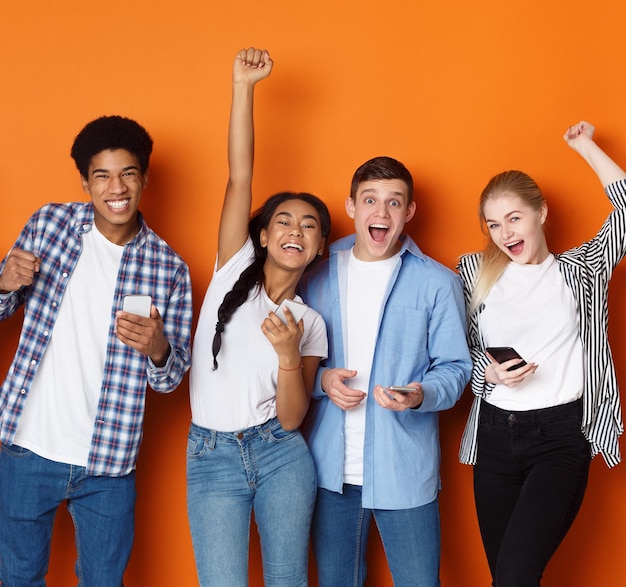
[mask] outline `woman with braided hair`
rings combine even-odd
[[[330,228],[329,212],[321,200],[309,194],[285,192],[273,196],[250,218],[254,146],[253,101],[255,83],[269,76],[274,64],[267,51],[251,48],[238,52],[233,67],[233,88],[228,147],[229,176],[220,223],[215,271],[202,306],[193,349],[190,385],[192,420],[187,449],[187,491],[188,513],[200,585],[239,587],[248,585],[248,545],[252,509],[261,540],[265,585],[307,586],[309,530],[316,491],[315,468],[305,442],[298,429],[307,411],[318,363],[327,353],[326,329],[321,316],[308,307],[298,322],[287,308],[284,323],[276,313],[281,301],[294,299],[296,287],[304,271],[321,256]]]

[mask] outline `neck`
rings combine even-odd
[[[293,299],[297,285],[302,274],[302,272],[287,271],[280,268],[270,266],[266,263],[264,266],[264,273],[263,286],[268,296],[274,303],[279,304],[285,299]]]

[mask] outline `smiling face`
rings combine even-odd
[[[321,224],[317,210],[310,204],[302,200],[294,198],[282,202],[275,210],[267,227],[260,231],[260,241],[262,246],[267,248],[267,257],[266,264],[272,264],[287,269],[296,269],[302,272],[317,256],[323,253],[325,240],[322,236]]]
[[[360,260],[368,262],[382,260],[389,258],[398,252],[401,247],[399,237],[403,230],[405,223],[411,219],[415,212],[415,202],[408,202],[408,190],[407,185],[402,179],[381,179],[361,182],[353,198],[347,198],[345,203],[347,214],[354,220],[356,237],[354,252],[355,256]]]
[[[483,208],[485,222],[490,236],[494,243],[514,262],[522,264],[539,264],[547,258],[549,252],[543,228],[547,215],[547,207],[544,202],[538,210],[530,206],[519,196],[511,192],[505,192],[485,200]]]
[[[115,150],[104,150],[92,157],[89,167],[87,178],[82,178],[83,190],[90,195],[94,206],[94,220],[97,228],[107,239],[117,244],[125,244],[139,231],[139,224],[137,216],[138,208],[142,192],[147,185],[148,173],[142,174],[137,157],[124,149]]]

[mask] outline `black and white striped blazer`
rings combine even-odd
[[[621,461],[618,439],[624,430],[618,389],[612,356],[608,341],[608,286],[613,270],[626,254],[626,180],[621,180],[606,187],[605,191],[614,207],[598,233],[593,239],[563,253],[555,255],[559,268],[576,301],[579,315],[579,332],[582,343],[585,365],[584,371],[583,410],[582,431],[590,443],[593,457],[601,452],[609,468],[614,466]],[[476,464],[478,420],[481,400],[491,393],[493,385],[485,381],[485,369],[489,362],[486,356],[478,319],[480,309],[468,316],[468,342],[473,362],[473,367],[470,385],[475,396],[461,442],[460,461],[467,464]],[[481,254],[474,253],[462,256],[457,267],[464,284],[465,299],[468,308],[477,277]]]

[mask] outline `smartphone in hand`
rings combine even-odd
[[[152,302],[150,295],[126,295],[123,300],[123,311],[144,317],[150,317],[150,314]]]
[[[404,394],[413,393],[419,390],[415,387],[409,386],[389,386],[387,389],[391,391],[395,391]]]
[[[507,371],[513,371],[527,364],[527,363],[515,349],[511,347],[487,347],[486,352],[490,354],[497,363],[502,363],[512,359],[522,359],[521,362],[508,368]]]
[[[287,307],[290,311],[297,325],[300,320],[308,307],[304,304],[290,299],[286,299],[281,302],[275,313],[286,326],[288,323],[286,316],[284,312],[284,308]]]

